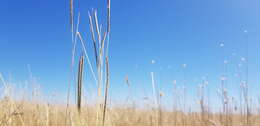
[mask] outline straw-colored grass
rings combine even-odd
[[[0,125],[3,126],[65,126],[65,121],[66,115],[65,111],[66,107],[64,106],[43,104],[35,104],[27,102],[14,102],[9,99],[5,99],[0,101]],[[122,108],[109,108],[107,111],[107,119],[105,125],[108,126],[158,126],[158,123],[156,123],[154,112],[153,110],[144,110],[132,108],[126,108],[122,106]],[[161,111],[161,112],[162,117],[159,125],[164,126],[203,126],[207,121],[207,126],[225,126],[221,122],[219,115],[210,115],[210,118],[206,118],[203,120],[201,120],[201,113],[189,113],[185,114],[180,112]],[[71,107],[67,110],[71,112],[67,125],[70,126],[96,126],[96,111],[95,107],[81,107],[81,114],[78,114],[76,107]],[[241,118],[246,118],[239,115],[230,115],[233,121],[228,126],[241,126]],[[260,122],[260,116],[251,116],[251,126],[259,126]],[[177,120],[175,123],[173,119],[176,114]],[[183,117],[186,118],[186,122],[181,121]],[[101,124],[102,122],[98,123]]]
[[[68,86],[67,105],[50,104],[46,101],[26,100],[22,99],[16,100],[12,97],[17,94],[13,93],[9,85],[0,74],[0,87],[3,87],[4,93],[0,92],[0,96],[4,96],[0,100],[0,126],[260,126],[260,108],[250,108],[248,97],[248,80],[241,82],[241,100],[245,104],[235,109],[241,112],[233,112],[234,108],[231,107],[235,105],[230,101],[230,97],[225,86],[226,84],[224,78],[221,82],[221,89],[218,95],[221,99],[222,107],[220,112],[214,110],[210,110],[210,104],[208,103],[205,91],[207,87],[207,82],[205,79],[202,85],[199,85],[198,91],[198,95],[200,110],[193,111],[191,110],[187,111],[186,105],[186,92],[184,87],[182,90],[183,96],[178,95],[177,81],[173,81],[174,87],[173,109],[171,110],[164,108],[162,104],[164,93],[160,93],[155,79],[156,77],[154,72],[151,72],[151,92],[153,97],[149,105],[140,105],[146,108],[128,107],[127,105],[109,106],[109,90],[110,80],[109,53],[108,49],[110,40],[111,24],[111,4],[110,0],[107,0],[107,14],[105,28],[101,29],[102,24],[99,24],[98,15],[96,10],[89,12],[89,25],[91,36],[93,47],[91,49],[86,47],[86,41],[79,30],[80,24],[80,14],[79,12],[77,21],[74,21],[74,7],[73,0],[70,0],[70,19],[72,42],[72,59],[70,68],[72,77],[71,78]],[[90,69],[92,76],[97,87],[96,104],[92,105],[82,103],[83,89],[84,69]],[[72,82],[75,82],[76,91],[74,92],[76,96],[76,103],[72,105],[70,100],[71,94],[70,88]],[[128,77],[126,77],[126,83],[130,91],[129,98],[133,101],[130,88],[131,86]],[[88,53],[89,50],[92,50],[94,55],[94,61],[92,61]],[[74,66],[74,62],[78,60],[79,62],[78,71]],[[77,51],[76,48],[78,40],[80,43],[81,50]],[[78,58],[76,53],[80,51],[84,55]],[[177,104],[181,104],[181,110],[177,109]],[[88,66],[83,68],[86,59]],[[79,77],[74,77],[76,72]],[[258,113],[253,111],[258,109]],[[258,98],[259,102],[260,107],[260,98]],[[186,64],[184,64],[184,68],[186,68]],[[72,80],[76,78],[78,80]]]

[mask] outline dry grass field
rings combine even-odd
[[[174,112],[159,110],[149,109],[151,110],[143,110],[132,108],[118,108],[112,108],[107,110],[107,117],[104,125],[109,126],[259,126],[260,122],[260,116],[254,115],[250,116],[247,123],[247,117],[238,114],[234,114],[222,115],[205,113],[203,114],[199,112],[198,113],[194,112],[185,113],[179,112]],[[28,102],[15,102],[10,99],[5,99],[0,102],[0,108],[1,106],[0,115],[0,125],[3,126],[67,126],[98,126],[102,125],[102,118],[97,118],[96,114],[98,109],[94,107],[83,107],[80,114],[77,111],[76,107],[71,107],[67,110],[69,114],[66,114],[66,107],[64,106],[53,105],[43,104],[44,103],[39,104]]]
[[[161,99],[164,94],[156,92],[158,91],[154,78],[154,73],[151,71],[151,82],[153,98],[149,99],[151,104],[144,109],[129,105],[132,107],[122,105],[114,106],[109,105],[110,71],[109,63],[110,59],[109,57],[110,27],[111,23],[110,10],[110,0],[106,0],[107,4],[105,21],[99,21],[98,14],[95,10],[89,12],[89,29],[91,36],[93,48],[85,47],[86,40],[85,42],[83,35],[79,30],[80,24],[80,14],[74,11],[75,7],[73,4],[73,0],[70,0],[70,20],[72,40],[72,59],[70,68],[72,77],[69,82],[66,102],[67,104],[60,105],[53,103],[51,104],[46,101],[36,101],[38,95],[33,94],[35,99],[25,100],[13,98],[18,94],[10,90],[11,86],[5,80],[0,73],[0,85],[4,92],[0,92],[0,96],[4,96],[0,100],[0,126],[260,126],[260,100],[253,103],[258,103],[255,105],[251,105],[248,94],[248,81],[241,81],[240,94],[241,94],[240,105],[234,104],[228,93],[228,89],[225,88],[225,78],[221,79],[221,89],[218,93],[220,99],[213,99],[212,101],[217,100],[221,100],[221,110],[212,110],[206,99],[207,95],[204,90],[208,87],[206,82],[199,86],[198,95],[198,99],[199,110],[176,109],[170,110],[162,106]],[[84,78],[83,74],[85,69],[89,69],[90,71],[89,75],[92,77],[97,85],[96,93],[96,101],[94,105],[87,105],[83,104],[82,89]],[[76,95],[75,103],[72,103],[71,95],[72,91],[70,88],[73,84],[76,88],[75,97]],[[80,45],[82,54],[80,57],[76,57],[76,45]],[[87,50],[93,51],[93,61],[90,57]],[[127,77],[125,78],[126,84],[130,87],[131,85]],[[104,26],[98,23],[100,22],[106,22]]]

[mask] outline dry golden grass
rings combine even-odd
[[[209,106],[205,100],[205,95],[206,82],[199,87],[199,98],[200,112],[187,112],[184,101],[184,111],[168,111],[162,106],[161,101],[164,94],[163,92],[157,93],[156,84],[154,78],[154,72],[151,72],[153,100],[153,102],[156,107],[143,109],[132,107],[130,108],[123,105],[116,107],[109,107],[108,102],[110,78],[109,67],[109,56],[108,52],[109,42],[109,38],[111,30],[111,15],[110,0],[107,0],[106,28],[102,30],[97,17],[97,11],[89,13],[89,23],[94,54],[95,64],[93,66],[88,54],[82,34],[79,30],[80,20],[79,12],[77,23],[75,26],[74,15],[74,7],[73,0],[70,0],[70,13],[69,11],[73,46],[72,53],[71,73],[73,74],[74,70],[74,60],[78,60],[75,55],[76,51],[77,40],[80,41],[84,57],[79,58],[79,62],[77,92],[75,92],[77,96],[77,101],[76,105],[70,105],[70,90],[72,79],[68,86],[67,105],[47,104],[43,102],[29,101],[15,101],[11,96],[11,92],[9,92],[7,83],[4,80],[0,75],[0,80],[3,84],[4,90],[7,94],[3,93],[4,98],[0,100],[0,126],[260,126],[260,114],[251,110],[256,108],[250,108],[248,97],[247,81],[243,82],[242,91],[243,97],[240,102],[244,101],[244,107],[235,108],[241,112],[233,112],[231,105],[227,91],[224,87],[225,80],[222,80],[222,87],[219,95],[222,99],[223,111],[214,114],[209,112],[217,110],[209,110]],[[97,84],[97,102],[95,106],[87,106],[82,104],[83,70],[84,58],[86,59],[96,84]],[[128,77],[126,77],[126,83],[129,89],[131,86]],[[176,81],[174,81],[174,90],[177,90],[176,85]],[[182,65],[186,68],[186,63]],[[184,96],[183,101],[186,100]]]
[[[101,118],[97,124],[96,119],[96,107],[82,107],[81,113],[79,114],[76,107],[77,106],[68,108],[69,113],[70,113],[66,124],[65,122],[66,114],[65,111],[66,107],[64,106],[43,104],[39,104],[27,102],[14,102],[11,100],[5,99],[0,102],[0,125],[3,126],[66,126],[99,126],[103,123]],[[161,111],[161,121],[159,125],[156,115],[157,110],[144,110],[132,108],[116,108],[111,108],[107,110],[106,126],[170,126],[225,126],[226,124],[221,123],[220,115],[214,114],[207,114],[203,121],[200,113],[189,113],[185,114],[180,112]],[[230,122],[227,126],[248,126],[246,125],[242,125],[245,118],[240,115],[230,115]],[[250,117],[251,126],[259,126],[260,122],[260,116],[255,115]]]

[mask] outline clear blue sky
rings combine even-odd
[[[260,1],[256,0],[157,0],[111,0],[111,15],[112,19],[110,52],[111,56],[111,96],[126,97],[127,88],[124,82],[124,78],[127,74],[138,96],[151,93],[151,82],[150,71],[155,72],[156,81],[162,91],[171,96],[172,80],[182,81],[186,72],[187,84],[187,92],[191,95],[196,96],[196,87],[201,77],[207,75],[209,76],[210,87],[213,97],[219,85],[219,77],[223,71],[223,63],[225,59],[229,61],[228,69],[230,80],[230,88],[233,89],[237,87],[236,78],[231,75],[235,74],[236,67],[241,61],[241,57],[245,57],[246,51],[245,45],[246,41],[246,34],[248,34],[249,50],[249,74],[252,96],[260,95],[256,89],[259,88],[260,81],[259,77],[260,73],[260,22]],[[28,79],[28,69],[27,65],[30,64],[33,75],[39,78],[39,82],[43,91],[47,93],[55,91],[64,93],[67,89],[72,46],[69,25],[69,0],[5,0],[1,2],[0,12],[1,16],[0,25],[0,72],[8,79],[10,75],[14,81],[20,81]],[[105,0],[76,0],[77,10],[81,11],[81,31],[84,33],[89,30],[87,17],[88,11],[92,8],[98,8],[99,15],[104,16]],[[187,64],[186,70],[181,69],[182,64]],[[151,64],[152,59],[156,61],[156,64]],[[86,74],[86,78],[91,78],[90,74]],[[224,43],[224,47],[220,47],[220,43]],[[88,88],[95,87],[89,84]],[[243,33],[246,29],[249,33]],[[91,37],[88,33],[86,38]],[[194,100],[193,96],[190,100]]]

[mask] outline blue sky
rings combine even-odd
[[[195,0],[112,0],[111,5],[111,43],[110,47],[111,81],[111,96],[118,96],[119,100],[127,95],[127,88],[124,82],[124,77],[128,75],[137,97],[151,93],[151,81],[150,72],[155,72],[156,81],[162,91],[171,96],[172,88],[171,80],[177,80],[181,86],[185,73],[187,81],[187,92],[189,92],[190,99],[193,100],[196,93],[196,87],[202,76],[208,75],[209,81],[209,86],[212,97],[216,97],[215,94],[220,82],[219,78],[223,71],[224,64],[224,60],[228,60],[229,87],[235,94],[237,85],[237,78],[231,76],[236,73],[236,66],[241,62],[241,58],[245,57],[247,36],[249,44],[249,76],[252,96],[260,95],[256,89],[259,88],[260,80],[258,77],[260,74],[260,60],[259,56],[260,52],[260,35],[260,9],[258,6],[260,2],[256,0]],[[28,68],[29,63],[33,75],[37,77],[43,91],[47,94],[51,92],[58,92],[62,94],[66,93],[70,73],[69,69],[71,58],[71,50],[72,46],[71,41],[69,21],[69,1],[59,0],[28,0],[24,1],[14,0],[5,0],[1,5],[0,11],[2,16],[0,22],[0,56],[1,60],[0,67],[0,71],[6,79],[10,77],[15,81],[27,80],[29,75]],[[101,20],[105,13],[105,1],[97,0],[76,0],[77,10],[81,12],[81,26],[80,31],[86,34],[85,38],[90,38],[89,32],[87,13],[92,8],[98,8],[98,12]],[[182,64],[187,64],[187,68],[183,71]],[[86,84],[89,90],[95,86]],[[156,64],[151,64],[152,59],[156,61]],[[225,47],[219,47],[222,42]],[[85,78],[91,78],[88,73]]]

